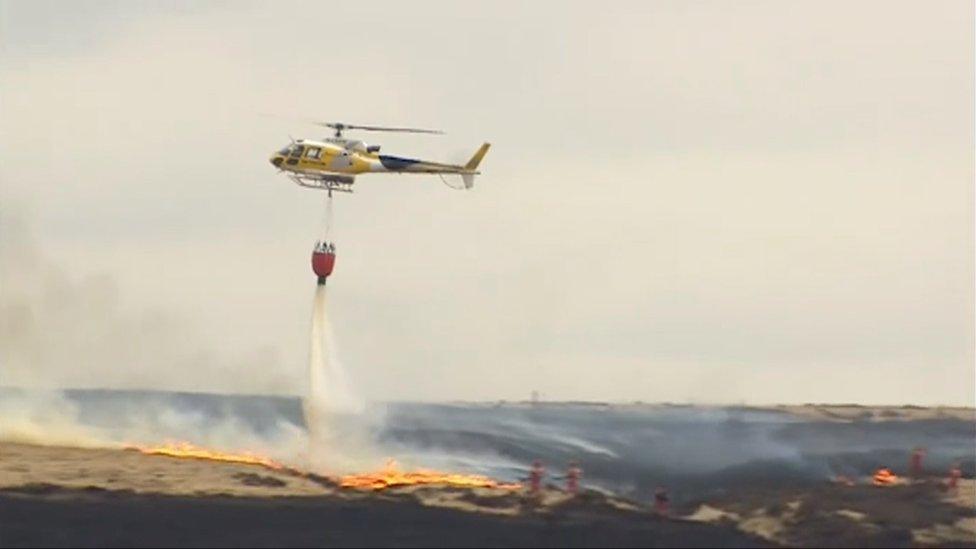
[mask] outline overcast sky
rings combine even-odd
[[[428,176],[369,175],[357,178],[356,193],[335,199],[338,262],[329,290],[340,355],[361,393],[376,400],[523,399],[534,389],[551,399],[723,402],[974,403],[973,3],[969,2],[478,2],[212,3],[0,1],[0,385],[139,387],[230,392],[303,393],[314,278],[307,259],[322,225],[324,197],[276,174],[267,157],[294,137],[322,137],[321,129],[287,117],[442,128],[445,136],[362,135],[391,153],[448,161],[465,160],[484,139],[494,143],[472,192],[457,192]]]

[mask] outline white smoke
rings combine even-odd
[[[281,417],[268,420],[274,426],[260,432],[240,420],[224,416],[215,419],[161,400],[141,402],[135,400],[115,409],[111,403],[87,401],[85,416],[77,400],[67,396],[63,388],[103,388],[136,390],[147,387],[192,388],[185,381],[187,371],[218,380],[258,370],[245,364],[226,361],[215,355],[190,322],[168,311],[124,308],[119,287],[112,276],[105,274],[76,279],[47,256],[22,208],[15,208],[6,202],[0,210],[0,414],[0,441],[78,447],[121,447],[129,444],[152,445],[183,441],[226,451],[244,450],[265,453],[283,461],[296,462],[305,458],[305,437],[301,427]],[[112,421],[93,422],[91,415],[109,417]],[[256,363],[266,358],[253,352]],[[255,382],[258,394],[265,383]]]
[[[148,399],[132,396],[123,401],[93,400],[84,405],[85,416],[78,402],[59,391],[21,390],[4,389],[0,394],[0,442],[88,448],[123,448],[133,446],[154,446],[185,442],[201,447],[233,453],[249,452],[268,456],[285,463],[296,465],[303,463],[306,450],[305,434],[301,427],[283,418],[274,419],[271,427],[259,431],[240,418],[224,415],[215,415],[181,407],[173,401]]]
[[[195,318],[166,305],[140,306],[114,273],[85,264],[85,259],[64,259],[61,249],[37,234],[23,207],[0,202],[0,386],[56,390],[63,388],[157,389],[190,391],[211,390],[219,393],[225,388],[257,394],[294,394],[298,389],[272,347],[238,348],[233,354],[220,351],[220,342],[209,339]]]
[[[0,400],[0,441],[58,446],[85,447],[101,447],[113,445],[111,441],[96,430],[77,421],[77,408],[57,391],[36,391],[28,393],[5,391]]]

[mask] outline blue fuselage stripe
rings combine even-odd
[[[421,160],[384,155],[380,155],[379,159],[385,169],[392,170],[401,170],[419,162]]]

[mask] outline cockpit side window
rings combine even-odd
[[[290,155],[293,158],[300,158],[304,149],[304,146],[300,145],[295,145],[291,148]]]

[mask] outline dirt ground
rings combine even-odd
[[[591,491],[575,497],[550,489],[537,500],[520,491],[429,486],[392,489],[377,493],[338,488],[334,480],[289,469],[271,469],[263,466],[144,455],[133,450],[56,447],[0,442],[0,546],[325,546],[593,546],[620,547],[643,546],[731,547],[758,546],[837,547],[976,547],[976,480],[964,479],[956,490],[948,490],[941,478],[925,478],[880,488],[860,480],[855,485],[827,482],[815,487],[763,485],[703,501],[684,502],[669,518],[656,517],[646,506]]]
[[[268,547],[293,546],[534,547],[762,547],[768,544],[760,538],[737,530],[734,526],[662,519],[595,493],[573,500],[560,493],[548,493],[539,505],[520,493],[499,490],[426,487],[393,490],[377,493],[338,489],[329,479],[258,466],[141,455],[134,451],[51,447],[0,443],[0,547],[72,546],[79,547],[245,546]]]
[[[778,545],[808,547],[976,547],[976,481],[964,478],[957,489],[949,490],[941,478],[926,478],[893,486],[883,487],[862,483],[851,486],[839,483],[828,483],[816,488],[803,490],[766,488],[729,495],[719,500],[699,503],[692,516],[704,522],[735,525],[741,531],[761,537]]]

